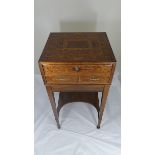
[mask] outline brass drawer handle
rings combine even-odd
[[[80,71],[80,67],[79,66],[75,66],[73,69],[78,72]]]
[[[96,77],[92,77],[92,78],[89,79],[93,81],[98,81],[100,79]]]

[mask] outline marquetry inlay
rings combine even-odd
[[[55,61],[59,60],[64,61],[96,61],[104,61],[106,62],[111,61],[115,61],[114,55],[113,55],[111,47],[105,33],[51,33],[49,36],[47,43],[45,46],[41,59],[47,61]],[[61,55],[60,53],[61,51]]]

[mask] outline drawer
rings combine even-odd
[[[77,65],[79,64],[71,65],[60,65],[48,64],[44,64],[43,67],[44,75],[46,76],[55,75],[53,74],[58,75],[64,73],[62,74],[73,75],[84,75],[82,74],[86,75],[90,73],[94,73],[107,74],[111,74],[112,66],[113,65]]]
[[[72,76],[74,75],[60,75],[46,76],[45,78],[46,84],[108,84],[110,81],[110,75],[99,74],[97,75],[87,75],[83,76],[85,75],[81,76],[76,75]]]
[[[54,75],[52,76],[46,76],[45,78],[46,84],[75,84],[79,82],[79,80],[78,76],[74,76],[64,75],[55,75],[57,76]]]

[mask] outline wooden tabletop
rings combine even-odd
[[[107,36],[105,32],[74,32],[64,33],[60,32],[62,33],[50,33],[48,39],[41,56],[39,60],[41,62],[116,62],[116,60],[111,47]]]

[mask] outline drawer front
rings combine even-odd
[[[43,66],[42,64],[43,71],[43,75],[45,83],[45,84],[49,85],[54,84],[109,84],[111,83],[112,69],[112,64],[110,65],[76,65],[78,64],[72,65],[58,65],[48,64],[44,64]]]
[[[75,75],[79,74],[77,75],[84,75],[82,74],[86,75],[92,73],[108,74],[111,73],[112,65],[77,65],[79,64],[75,65],[58,65],[46,64],[48,65],[43,65],[43,68],[45,76],[48,76],[56,74],[62,74]]]
[[[78,76],[69,75],[71,76],[67,75],[58,75],[54,76],[46,76],[45,78],[46,84],[108,84],[110,81],[110,75],[108,76],[101,75],[97,75],[93,76],[95,75],[80,76],[76,75]]]

